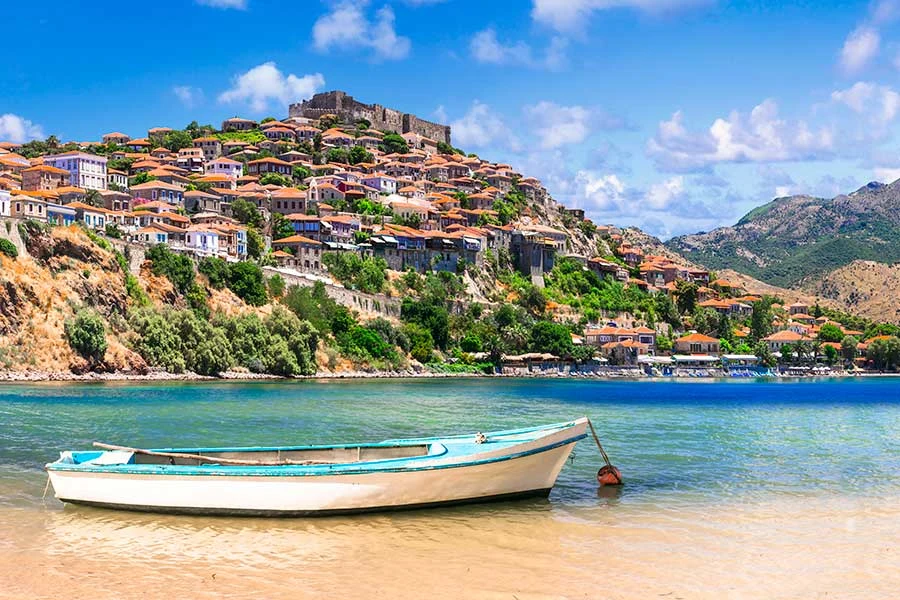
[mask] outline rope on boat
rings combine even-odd
[[[605,463],[597,473],[597,478],[600,485],[622,485],[622,479],[620,471],[611,462],[601,443],[594,427],[590,419],[588,417],[587,422],[596,445]]]

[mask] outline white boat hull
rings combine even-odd
[[[262,516],[305,516],[401,509],[485,501],[549,494],[576,441],[572,441],[573,432],[569,430],[519,446],[515,455],[504,457],[488,451],[472,464],[455,465],[443,464],[438,460],[413,470],[385,471],[328,475],[207,475],[114,473],[50,470],[50,478],[57,498],[65,502],[132,510],[189,514],[212,514]]]

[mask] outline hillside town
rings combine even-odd
[[[519,298],[533,288],[543,295],[539,312],[569,326],[570,345],[496,357],[498,373],[619,373],[667,376],[806,374],[837,369],[885,368],[894,365],[896,332],[857,329],[815,307],[800,302],[787,305],[719,277],[713,272],[644,250],[615,226],[592,223],[581,210],[556,205],[539,179],[452,147],[449,128],[379,106],[361,104],[342,92],[330,92],[291,107],[289,117],[257,121],[235,116],[214,127],[193,123],[182,130],[156,126],[135,136],[114,130],[91,141],[61,141],[55,138],[24,144],[0,143],[0,219],[83,227],[104,238],[147,249],[160,245],[197,261],[214,256],[233,263],[252,259],[285,276],[318,279],[339,287],[349,282],[333,271],[333,256],[350,255],[380,264],[396,278],[405,273],[466,275],[470,290],[488,304],[504,297]],[[605,281],[632,295],[634,306],[654,306],[653,310],[603,305],[591,313],[560,284],[560,274],[570,268],[592,275],[593,288]],[[469,349],[477,361],[489,358],[489,352],[478,344]],[[501,262],[516,276],[501,274]]]

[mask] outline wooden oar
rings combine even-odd
[[[107,450],[132,452],[138,454],[171,458],[178,458],[202,461],[217,464],[243,466],[270,466],[301,465],[334,464],[326,461],[293,461],[286,459],[275,461],[263,461],[257,460],[235,459],[220,457],[213,457],[197,454],[174,452],[162,452],[130,447],[121,446],[97,442],[93,442],[93,446]]]

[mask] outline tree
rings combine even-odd
[[[396,153],[401,154],[405,154],[409,152],[409,148],[405,139],[397,133],[393,132],[385,135],[379,145],[379,149],[386,154],[391,154]]]
[[[156,180],[155,176],[149,174],[149,172],[145,171],[137,174],[129,179],[129,184],[132,186],[138,185],[152,181]]]
[[[844,360],[849,363],[855,359],[857,355],[858,338],[848,335],[841,339],[841,354]]]
[[[256,306],[261,306],[267,302],[267,294],[262,272],[259,266],[253,263],[244,261],[229,266],[228,273],[228,287],[239,297],[247,303]]]
[[[433,356],[434,341],[430,331],[426,328],[416,323],[407,323],[402,327],[401,332],[408,341],[408,350],[412,358],[422,363],[432,362]]]
[[[265,173],[260,177],[259,182],[260,185],[276,185],[282,187],[290,187],[292,183],[291,179],[286,176],[276,173]]]
[[[166,133],[163,139],[162,146],[172,152],[177,152],[184,148],[188,148],[193,146],[193,138],[189,132],[181,130],[175,130]],[[199,135],[195,137],[200,137]]]
[[[463,352],[474,353],[482,351],[483,344],[480,336],[474,333],[468,333],[460,342],[460,348]]]
[[[516,218],[517,214],[515,207],[504,200],[498,199],[492,203],[492,209],[498,213],[497,217],[503,225],[508,224]]]
[[[343,345],[348,352],[366,358],[370,357],[375,358],[386,358],[393,354],[393,351],[388,343],[383,339],[379,333],[371,329],[357,325],[351,328],[342,339]]]
[[[571,334],[568,328],[561,324],[548,321],[539,321],[534,324],[531,334],[530,348],[534,352],[550,353],[559,357],[567,357],[571,356],[573,345]]]
[[[826,342],[841,342],[844,337],[844,334],[840,327],[832,323],[825,323],[820,328],[818,336],[819,340]]]
[[[280,298],[284,293],[286,285],[282,275],[275,274],[267,279],[267,284],[269,295],[273,298]]]
[[[312,175],[312,171],[308,168],[302,165],[295,165],[292,169],[292,176],[295,181],[300,182],[306,179]]]
[[[824,346],[824,351],[826,363],[829,365],[833,365],[837,363],[839,358],[840,352],[831,344]]]
[[[327,252],[322,257],[322,261],[333,276],[344,284],[355,289],[368,293],[379,293],[383,290],[387,277],[387,263],[383,258],[365,257],[352,252]]]
[[[754,353],[763,365],[770,368],[776,366],[776,360],[774,356],[766,343],[762,341],[759,341],[754,348]]]
[[[217,257],[207,257],[200,260],[198,264],[198,271],[207,277],[211,286],[216,289],[221,289],[227,285],[229,276],[229,265],[224,259]]]
[[[258,228],[262,228],[264,221],[263,217],[258,208],[254,203],[242,198],[237,198],[232,204],[232,213],[237,220],[252,227]]]
[[[753,304],[751,316],[750,333],[750,338],[754,341],[758,341],[768,336],[772,331],[772,324],[771,301],[768,299],[763,299]]]
[[[84,358],[93,361],[102,360],[108,347],[103,320],[96,312],[88,309],[82,309],[76,314],[74,319],[66,321],[64,327],[65,333],[71,347]]]
[[[408,323],[414,323],[423,327],[430,332],[433,341],[440,349],[445,349],[449,340],[449,314],[445,306],[434,298],[424,299],[417,301],[407,297],[401,302],[401,319]]]
[[[355,145],[350,150],[347,157],[349,164],[354,165],[361,163],[369,163],[374,162],[374,156],[369,152],[363,146]]]
[[[103,198],[99,191],[94,189],[86,190],[84,203],[94,207],[103,207],[104,203]]]
[[[186,256],[173,253],[164,243],[151,247],[146,254],[146,259],[150,261],[153,274],[166,276],[180,293],[185,294],[194,284],[194,269],[192,261]]]
[[[691,314],[694,312],[698,298],[698,287],[696,283],[682,280],[678,280],[676,284],[676,304],[681,314]]]
[[[258,259],[261,257],[265,246],[265,242],[260,232],[257,229],[250,227],[247,232],[247,248],[248,254],[251,258]]]
[[[539,288],[531,284],[527,284],[520,294],[519,300],[519,304],[535,316],[539,316],[543,314],[546,309],[547,299],[543,291]]]
[[[291,223],[283,214],[275,212],[271,216],[271,223],[272,239],[277,240],[292,236],[295,232]]]
[[[892,336],[886,339],[880,338],[870,342],[866,354],[867,359],[871,360],[876,368],[882,370],[895,370],[900,364],[900,337]]]
[[[170,317],[149,308],[143,308],[129,312],[129,325],[138,336],[132,347],[151,366],[164,368],[167,372],[178,373],[183,372],[186,367],[185,360],[181,350],[181,338]]]
[[[334,147],[328,150],[326,154],[326,162],[331,163],[348,164],[349,158],[349,154],[346,149]]]
[[[734,333],[731,320],[726,313],[723,312],[719,314],[718,322],[716,328],[716,335],[721,339],[728,341],[730,346],[734,338]]]

